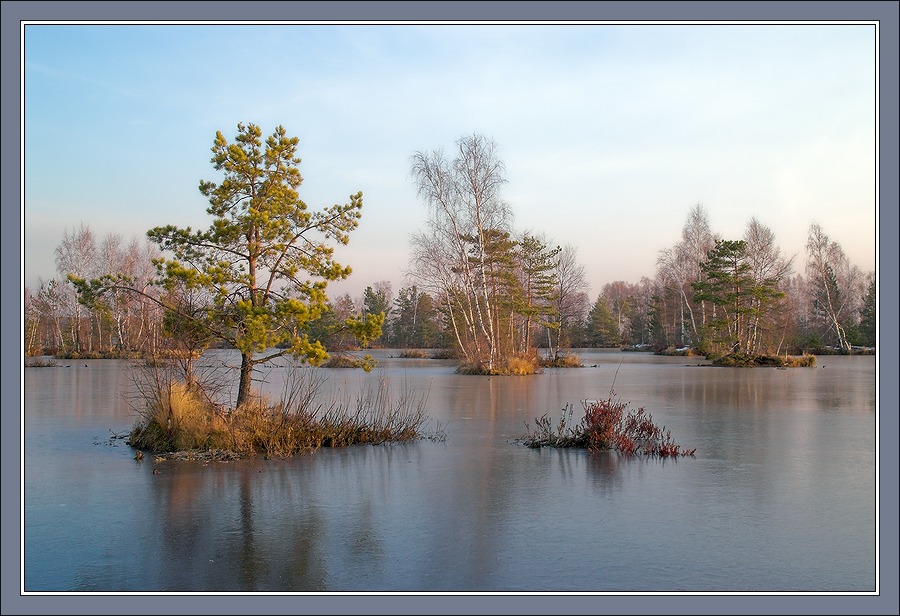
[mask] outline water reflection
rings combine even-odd
[[[684,366],[684,359],[596,353],[580,370],[557,370],[524,379],[459,376],[447,363],[381,358],[392,383],[406,382],[417,391],[429,391],[429,414],[446,425],[447,441],[326,450],[287,460],[254,460],[226,463],[133,461],[130,448],[93,446],[93,436],[129,430],[135,413],[121,398],[131,388],[127,365],[109,361],[100,369],[28,369],[25,390],[25,574],[27,590],[216,592],[457,591],[869,591],[874,588],[875,520],[875,378],[872,358],[828,358],[825,369],[733,370]],[[661,460],[576,450],[529,449],[515,443],[533,419],[545,413],[555,420],[566,404],[608,395],[614,379],[616,395],[650,412],[683,445],[697,448],[697,459]],[[350,391],[381,375],[334,370],[324,396]],[[274,370],[265,378],[275,392],[284,374]]]
[[[212,591],[320,591],[326,588],[328,574],[323,551],[325,547],[318,541],[324,527],[324,518],[316,507],[302,501],[287,480],[288,469],[254,462],[232,464],[225,470],[220,463],[198,468],[196,463],[166,461],[153,482],[151,503],[155,506],[156,530],[161,547],[162,588],[171,591],[188,591],[199,587]],[[279,483],[286,489],[275,493],[272,488]],[[273,506],[278,513],[273,517]]]
[[[204,464],[168,461],[156,464],[161,473],[151,476],[150,497],[161,553],[159,557],[160,589],[174,592],[202,588],[212,591],[443,590],[494,590],[510,569],[533,566],[509,561],[511,555],[531,545],[564,558],[555,546],[558,538],[566,543],[573,518],[582,517],[580,525],[593,519],[577,503],[587,492],[606,499],[623,488],[623,466],[633,473],[649,461],[622,459],[617,454],[548,449],[537,452],[515,447],[506,455],[485,456],[463,455],[444,444],[425,444],[330,450],[303,459]]]

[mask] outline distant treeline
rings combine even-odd
[[[795,272],[793,260],[782,258],[771,231],[754,219],[749,222],[743,239],[725,240],[710,231],[706,213],[700,205],[692,208],[678,243],[660,251],[655,275],[633,283],[617,281],[606,284],[591,300],[573,248],[549,250],[549,243],[525,234],[517,239],[499,232],[488,247],[494,284],[488,297],[496,314],[494,324],[525,351],[536,346],[555,354],[573,347],[612,347],[652,350],[690,348],[702,353],[730,351],[776,354],[851,352],[857,347],[874,348],[876,333],[875,273],[864,273],[848,261],[841,248],[814,222],[810,228],[803,274]],[[39,281],[37,288],[24,289],[26,355],[122,356],[157,353],[174,345],[166,334],[166,313],[153,298],[167,292],[154,286],[152,259],[161,256],[154,244],[110,234],[98,242],[88,225],[66,232],[55,252],[59,278]],[[328,300],[328,310],[308,326],[309,339],[321,341],[331,353],[352,350],[358,344],[344,323],[349,316],[385,313],[382,335],[368,346],[395,348],[444,348],[459,353],[466,298],[460,293],[445,292],[421,277],[413,283],[393,291],[390,281],[373,282],[358,299],[346,294]],[[67,274],[88,278],[112,272],[128,276],[144,295],[124,292],[111,294],[102,305],[80,305]],[[539,256],[530,274],[536,292],[526,297],[513,277],[523,275],[521,254]],[[477,297],[470,301],[473,310],[485,307]]]

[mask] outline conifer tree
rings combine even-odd
[[[210,201],[206,212],[214,218],[208,229],[195,231],[169,224],[148,230],[148,237],[172,257],[155,259],[158,285],[169,291],[176,289],[194,293],[201,291],[210,298],[201,310],[185,311],[177,301],[163,307],[178,316],[179,328],[203,329],[210,337],[239,349],[241,361],[236,407],[248,402],[254,367],[289,353],[316,366],[329,357],[325,345],[309,336],[309,325],[328,308],[327,283],[346,278],[352,270],[334,260],[334,245],[347,244],[361,216],[362,192],[351,195],[349,203],[332,205],[318,211],[310,210],[297,192],[302,182],[297,153],[299,138],[289,136],[280,125],[264,140],[259,125],[239,123],[233,143],[218,131],[212,148],[214,169],[222,173],[220,181],[200,181],[199,190]],[[363,343],[380,335],[384,314],[368,315],[346,319],[346,325]],[[108,279],[91,281],[73,280],[83,297],[95,296],[107,290],[127,286],[127,281]]]

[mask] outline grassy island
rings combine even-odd
[[[322,383],[309,369],[290,372],[284,393],[277,401],[258,394],[234,409],[215,403],[210,387],[180,380],[145,379],[138,409],[139,418],[129,435],[128,444],[137,449],[171,458],[192,459],[229,459],[255,457],[287,457],[314,451],[320,448],[408,441],[424,437],[423,428],[427,420],[426,410],[427,394],[417,395],[405,389],[395,390],[384,376],[353,399],[325,403],[316,402],[316,395]],[[442,438],[439,432],[427,438]]]
[[[711,358],[713,366],[732,367],[812,367],[816,365],[816,358],[814,355],[806,354],[799,356],[791,356],[751,355],[739,353],[732,353],[723,356]]]

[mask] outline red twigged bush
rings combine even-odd
[[[583,430],[587,438],[587,448],[592,451],[614,449],[622,453],[629,455],[641,452],[645,454],[663,457],[694,456],[696,449],[684,449],[672,441],[671,432],[653,422],[652,416],[642,407],[635,410],[627,410],[627,404],[610,398],[606,400],[584,401],[585,414],[583,421]]]
[[[617,441],[620,440],[621,434],[620,427],[623,421],[626,404],[609,400],[601,401],[588,402],[584,401],[585,414],[582,422],[583,430],[587,440],[586,447],[593,451],[609,449],[617,445]]]
[[[655,424],[643,407],[629,410],[628,404],[611,398],[606,400],[583,401],[584,415],[580,425],[568,428],[564,420],[554,429],[552,423],[546,415],[536,420],[536,431],[530,432],[523,440],[528,447],[537,448],[544,446],[563,447],[582,447],[592,451],[615,450],[625,455],[643,454],[665,458],[669,457],[694,456],[696,449],[686,449],[673,442],[670,431]]]

